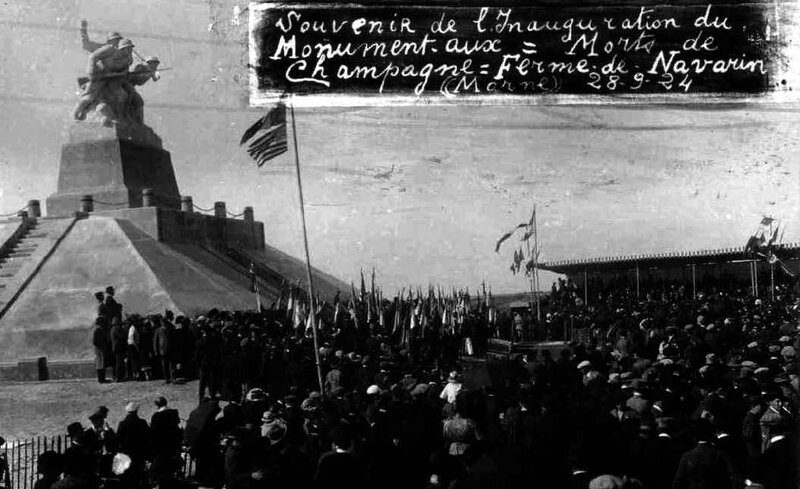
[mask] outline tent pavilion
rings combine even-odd
[[[763,259],[758,259],[745,255],[744,246],[727,248],[663,252],[659,253],[552,261],[537,264],[539,269],[565,275],[573,283],[583,289],[584,302],[588,304],[591,281],[607,282],[625,277],[636,285],[636,295],[640,297],[642,281],[646,280],[682,282],[692,287],[693,294],[697,295],[698,281],[705,277],[733,276],[738,281],[746,282],[749,278],[749,286],[754,296],[771,293],[776,279],[786,275],[785,267],[795,275],[800,274],[800,243],[796,242],[776,245],[772,248],[774,253],[782,263],[772,263]]]

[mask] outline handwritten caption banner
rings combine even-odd
[[[771,26],[768,9],[759,4],[723,4],[598,7],[566,6],[555,8],[529,7],[452,7],[260,4],[252,6],[250,22],[251,104],[256,105],[287,91],[331,100],[338,97],[387,98],[398,100],[566,96],[579,100],[594,96],[704,95],[755,95],[769,92],[781,84],[774,74],[779,50],[778,32]]]

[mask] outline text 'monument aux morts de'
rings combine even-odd
[[[411,97],[510,96],[552,95],[583,97],[597,95],[762,94],[780,87],[781,80],[776,75],[781,58],[782,36],[773,10],[757,3],[597,7],[569,5],[555,8],[515,6],[501,7],[343,6],[261,4],[251,17],[251,63],[255,82],[252,87],[257,93],[278,94],[288,89],[301,94]]]

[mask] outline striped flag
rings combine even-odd
[[[286,152],[288,148],[287,141],[286,106],[280,101],[274,108],[245,131],[240,142],[241,146],[249,141],[247,152],[256,162],[259,167],[263,166],[268,161]]]

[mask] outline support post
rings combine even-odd
[[[696,264],[693,263],[691,266],[692,268],[692,279],[693,295],[693,299],[697,299],[696,278]]]
[[[181,196],[181,208],[182,212],[190,213],[194,212],[193,199],[191,196]]]
[[[27,208],[30,217],[37,218],[41,217],[41,208],[39,200],[29,200]]]
[[[584,270],[584,306],[585,308],[588,304],[588,271],[586,267]]]
[[[84,213],[88,213],[93,212],[93,199],[92,195],[83,195],[80,202],[81,206],[80,211]]]
[[[773,301],[774,303],[775,298],[775,294],[774,273],[774,264],[770,262],[770,277],[771,285],[770,283],[771,295],[771,301]]]
[[[226,203],[222,201],[218,201],[214,203],[214,216],[218,218],[226,218]]]
[[[759,295],[758,273],[758,262],[755,260],[753,260],[754,275],[755,285],[755,296],[758,297]]]
[[[151,207],[155,205],[155,196],[154,192],[152,188],[144,188],[142,191],[142,207]]]
[[[243,212],[243,220],[246,222],[250,222],[250,223],[254,222],[254,212],[253,207],[249,206],[245,206]]]

